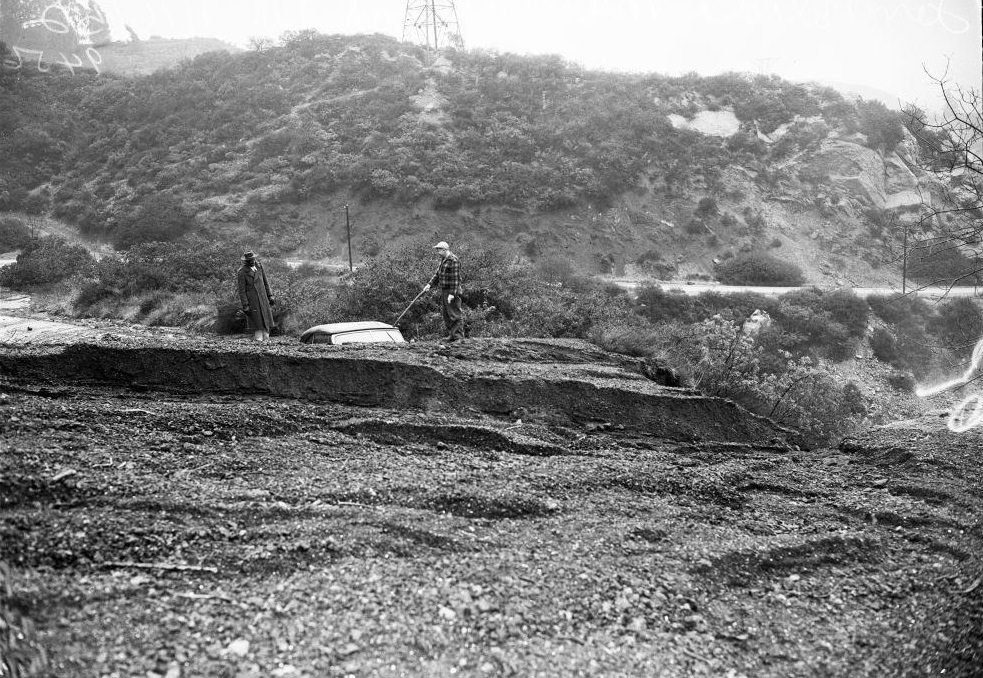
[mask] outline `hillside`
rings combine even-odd
[[[878,102],[848,101],[831,88],[791,84],[775,77],[627,75],[587,71],[553,56],[521,57],[509,54],[451,53],[431,63],[424,51],[383,36],[326,36],[303,32],[287,37],[279,47],[245,53],[211,52],[145,76],[0,73],[0,123],[8,132],[0,140],[0,209],[45,212],[120,246],[200,232],[211,238],[248,242],[264,253],[338,261],[346,255],[344,204],[352,204],[356,258],[374,255],[383,244],[427,233],[455,240],[465,237],[511,247],[531,259],[566,258],[584,272],[645,273],[665,278],[712,277],[715,263],[742,251],[772,250],[805,269],[807,282],[877,284],[898,279],[894,265],[903,221],[917,222],[918,187],[931,196],[931,183],[913,173],[918,147],[894,114]]]

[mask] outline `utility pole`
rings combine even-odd
[[[346,215],[346,225],[348,244],[348,255],[349,259],[350,271],[351,273],[353,270],[352,248],[351,235],[351,231],[349,213],[349,205],[346,203],[345,207],[344,207]]]
[[[428,52],[436,52],[447,47],[452,47],[463,51],[464,46],[460,31],[454,0],[407,0],[404,23],[402,42],[412,42],[426,46]]]
[[[903,249],[902,276],[902,295],[906,294],[906,280],[907,258],[908,225],[906,220],[904,226]]]

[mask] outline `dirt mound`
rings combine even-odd
[[[187,393],[246,393],[326,401],[364,406],[443,412],[471,411],[506,418],[569,425],[586,424],[629,428],[667,439],[760,442],[776,440],[797,444],[796,435],[723,399],[708,397],[690,389],[666,386],[652,379],[671,378],[671,372],[623,357],[613,356],[580,341],[474,339],[457,346],[425,343],[398,346],[370,345],[337,347],[300,345],[288,340],[266,345],[185,337],[168,342],[142,336],[103,334],[95,341],[58,346],[28,345],[0,351],[0,370],[11,379],[57,383],[68,381]]]

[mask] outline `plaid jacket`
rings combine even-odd
[[[448,255],[442,260],[438,269],[429,282],[432,287],[438,284],[443,292],[450,294],[459,295],[462,293],[460,272],[460,264],[457,256],[452,253],[448,253]]]

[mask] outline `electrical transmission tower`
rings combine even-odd
[[[403,40],[425,45],[429,51],[435,52],[447,47],[463,50],[464,46],[459,27],[454,0],[407,0],[403,33]]]

